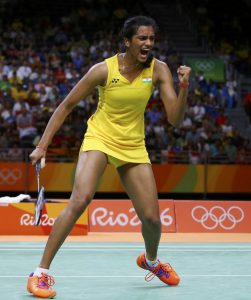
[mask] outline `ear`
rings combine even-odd
[[[128,48],[130,46],[130,42],[129,39],[125,38],[124,39],[124,43],[126,48]]]

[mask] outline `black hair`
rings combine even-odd
[[[124,38],[131,39],[134,34],[136,34],[137,31],[140,26],[152,26],[156,35],[158,31],[158,27],[154,19],[150,17],[142,16],[135,16],[126,20],[121,31],[121,36]]]
[[[135,16],[130,18],[125,21],[122,29],[120,35],[122,39],[126,38],[130,40],[136,33],[139,27],[142,26],[151,26],[153,29],[155,33],[156,36],[158,32],[158,26],[154,19],[150,17],[139,15],[140,16]],[[150,67],[153,57],[152,52],[148,57],[147,61],[143,64],[145,68]],[[124,44],[122,47],[122,51],[126,50],[125,49]]]

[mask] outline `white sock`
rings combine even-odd
[[[145,253],[145,258],[148,266],[152,268],[158,267],[157,266],[159,262],[158,261],[158,259],[154,260],[155,261],[148,260],[146,255]]]
[[[42,273],[48,274],[49,273],[49,269],[45,269],[43,268],[37,267],[33,275],[34,276],[36,276],[41,277],[42,275]]]

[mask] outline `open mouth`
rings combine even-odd
[[[140,52],[141,56],[146,57],[147,57],[150,51],[151,50],[145,49],[141,49]]]

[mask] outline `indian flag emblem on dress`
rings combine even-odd
[[[143,78],[142,81],[144,83],[148,83],[152,82],[152,78]]]

